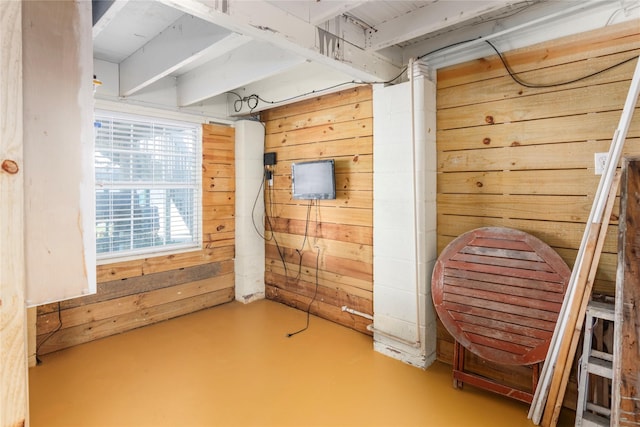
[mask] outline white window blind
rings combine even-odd
[[[96,247],[98,260],[140,257],[201,247],[201,128],[199,124],[168,122],[153,118],[125,116],[97,111],[95,121],[96,230]]]

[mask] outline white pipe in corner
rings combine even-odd
[[[361,317],[366,318],[370,320],[373,320],[373,316],[369,315],[369,314],[358,311],[349,307],[345,305],[341,307],[342,311],[344,311]]]
[[[418,189],[416,160],[416,122],[415,99],[415,65],[415,58],[410,58],[408,65],[409,71],[410,93],[411,125],[412,162],[413,188],[413,221],[415,237],[414,241],[415,271],[414,269],[415,280],[416,326],[416,335],[415,340],[416,348],[420,348],[422,356],[425,354],[425,350],[424,341],[421,337],[420,294],[420,266],[421,254],[419,241],[418,216]]]
[[[371,332],[375,334],[379,334],[395,341],[400,342],[408,346],[415,348],[422,348],[420,342],[416,342],[408,340],[392,334],[379,330],[374,327],[374,323],[373,324],[367,325],[366,329]],[[424,355],[423,351],[420,355]]]

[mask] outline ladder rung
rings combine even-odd
[[[610,427],[610,421],[608,418],[589,412],[584,412],[581,424],[576,423],[576,425],[580,425],[584,427]]]
[[[609,303],[597,301],[591,301],[587,307],[587,315],[607,320],[614,321],[615,319],[615,306],[613,303]]]
[[[588,372],[592,373],[599,376],[608,378],[612,380],[613,372],[613,365],[611,361],[600,359],[596,357],[591,356],[588,360],[587,368]]]
[[[612,362],[613,360],[613,354],[608,353],[596,350],[591,350],[591,355],[594,357]]]
[[[609,408],[598,405],[591,402],[587,402],[586,405],[586,409],[595,412],[604,416],[609,417],[611,416],[611,409]]]

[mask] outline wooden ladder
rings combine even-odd
[[[593,375],[608,379],[613,381],[614,369],[614,360],[613,348],[611,353],[596,350],[592,348],[593,328],[596,322],[606,320],[614,323],[614,335],[620,327],[616,324],[617,316],[614,303],[591,301],[586,310],[583,347],[578,382],[578,395],[576,413],[575,426],[590,427],[602,427],[611,425],[611,406],[607,407],[588,401],[589,393],[589,377]]]

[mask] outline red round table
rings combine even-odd
[[[571,273],[567,265],[555,251],[539,239],[523,231],[502,227],[487,227],[473,230],[458,237],[443,250],[436,263],[432,278],[432,294],[435,307],[442,323],[455,340],[454,357],[454,386],[461,387],[464,381],[530,403],[531,394],[464,371],[464,348],[484,359],[500,364],[533,366],[533,390],[536,382],[539,364],[546,356]]]

